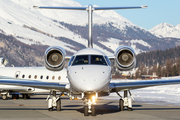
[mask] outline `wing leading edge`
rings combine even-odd
[[[176,84],[180,84],[180,79],[171,79],[167,80],[165,79],[162,79],[158,80],[144,80],[140,81],[126,82],[114,82],[110,83],[109,88],[110,86],[111,92],[116,92],[126,90],[130,90],[135,89],[148,87],[155,86],[165,85]]]
[[[66,86],[68,85],[64,83],[63,84],[57,83],[48,82],[36,81],[20,80],[13,80],[1,79],[0,82],[0,84],[7,85],[23,86],[25,86],[37,88],[52,90],[62,91],[63,92],[67,91]]]

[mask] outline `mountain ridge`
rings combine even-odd
[[[160,38],[167,37],[180,38],[180,24],[179,24],[175,26],[171,24],[166,23],[162,23],[157,25],[156,26],[149,30],[149,32],[150,32],[158,37],[162,37]]]
[[[86,11],[75,11],[53,10],[49,10],[33,9],[33,5],[42,6],[83,6],[75,1],[69,0],[51,0],[47,1],[39,0],[33,0],[30,2],[27,0],[4,0],[0,2],[0,14],[3,16],[0,16],[0,33],[8,36],[12,36],[21,42],[30,45],[51,46],[58,45],[64,48],[71,55],[77,51],[86,47],[88,43],[87,41],[88,35],[87,16],[88,16]],[[112,55],[116,48],[122,45],[128,45],[134,48],[137,54],[142,53],[140,52],[150,51],[158,49],[165,49],[173,47],[180,45],[180,40],[176,38],[160,38],[151,33],[143,28],[136,25],[131,22],[114,11],[96,11],[92,13],[94,18],[93,21],[93,32],[94,48],[98,49],[102,51],[108,55]]]

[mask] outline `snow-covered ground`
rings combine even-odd
[[[169,85],[159,86],[143,88],[134,90],[131,90],[131,92],[136,103],[142,103],[155,104],[164,105],[166,104],[176,106],[180,106],[180,84],[175,84],[177,85]],[[101,97],[104,99],[119,99],[119,96],[115,93],[111,93],[110,96],[106,97]],[[162,78],[163,79],[169,79],[176,78],[176,79],[180,78],[180,76],[176,77]],[[127,81],[131,81],[129,80],[116,80],[119,81],[123,81],[121,82]],[[119,92],[120,93],[123,97],[123,92]]]

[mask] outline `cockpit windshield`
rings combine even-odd
[[[91,64],[102,65],[107,65],[105,60],[103,56],[99,55],[91,55]]]
[[[97,65],[107,65],[106,60],[105,62],[104,56],[100,55],[77,55],[74,60],[72,64],[73,65],[86,65],[90,64]]]
[[[78,57],[77,55],[72,65],[80,65],[89,64],[89,60],[88,62],[89,58],[88,60],[88,55],[79,55]]]

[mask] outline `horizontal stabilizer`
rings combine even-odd
[[[143,8],[147,8],[147,5],[143,5],[145,6],[141,6],[127,7],[94,7],[95,10],[107,10],[120,9],[132,9]]]
[[[88,10],[88,7],[55,7],[41,6],[32,6],[36,9],[57,9],[72,10]],[[147,8],[147,5],[143,5],[145,6],[139,6],[125,7],[93,7],[92,5],[92,10],[106,10],[121,9],[132,9],[143,8]]]
[[[88,8],[86,7],[55,7],[41,6],[33,6],[33,8],[38,9],[58,9],[71,10],[86,10]]]

